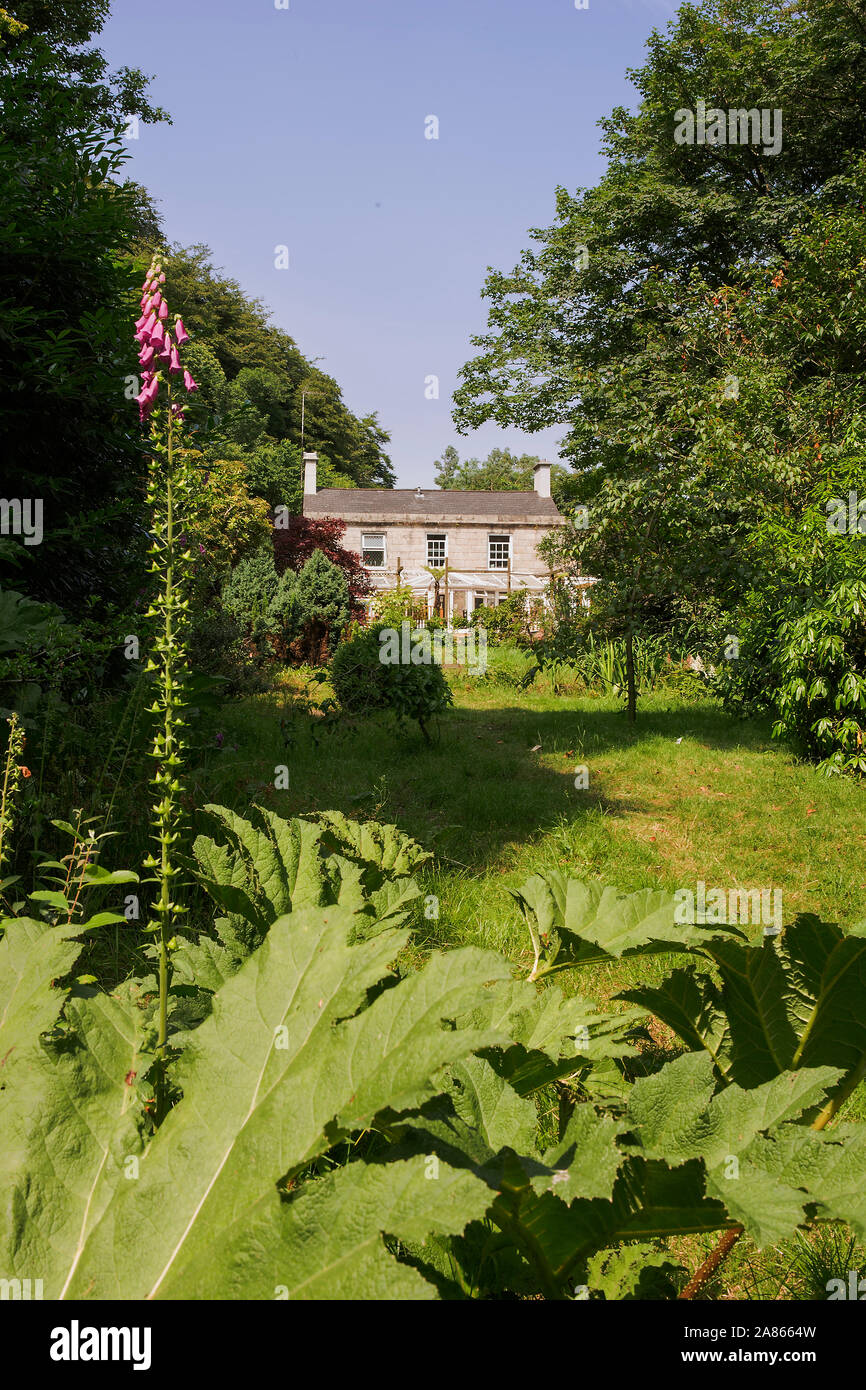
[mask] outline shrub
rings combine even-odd
[[[238,620],[232,616],[217,602],[207,607],[192,610],[188,639],[190,667],[195,673],[218,678],[225,682],[223,689],[226,695],[246,695],[258,693],[268,688],[269,682],[264,671],[264,652],[245,640],[245,632]]]
[[[318,663],[325,661],[345,629],[351,617],[352,609],[348,582],[344,573],[322,551],[316,550],[308,559],[298,575],[294,588],[289,584],[281,601],[287,605],[293,620],[298,623],[297,635],[290,648],[292,656],[297,660]]]
[[[271,531],[266,501],[250,495],[247,483],[247,470],[242,462],[231,460],[203,461],[199,453],[188,451],[196,466],[197,502],[196,513],[188,528],[188,540],[196,562],[198,587],[216,587],[244,557],[269,548]]]
[[[335,639],[342,632],[350,618],[349,586],[345,575],[322,551],[316,550],[304,564],[298,576],[297,593],[305,621],[314,618],[328,624]]]
[[[866,552],[855,538],[828,536],[825,517],[810,512],[804,519],[794,554],[786,554],[763,590],[750,593],[729,628],[738,640],[736,659],[719,660],[716,687],[727,708],[744,714],[775,713],[774,736],[787,738],[801,755],[817,762],[823,773],[866,773],[866,648],[863,637],[866,608]]]
[[[806,611],[784,623],[780,636],[780,686],[777,696],[779,716],[773,734],[787,736],[805,755],[818,762],[822,771],[833,774],[844,772],[866,773],[866,656],[864,652],[864,618],[866,614],[866,581],[853,579],[836,586],[823,602],[816,597]]]
[[[370,606],[371,615],[383,625],[398,628],[405,619],[414,623],[427,622],[427,606],[426,601],[415,596],[409,586],[399,585],[395,589],[377,595]]]
[[[288,655],[289,644],[297,638],[303,625],[303,604],[298,594],[298,577],[293,570],[287,570],[280,576],[274,596],[269,606],[268,615],[271,625],[278,655],[284,657]]]
[[[361,600],[373,592],[369,577],[362,565],[358,554],[348,550],[341,544],[346,524],[335,517],[309,518],[292,515],[287,529],[275,528],[273,538],[276,567],[279,574],[290,568],[298,573],[313,555],[320,552],[342,571],[346,579],[351,602],[351,616],[361,618],[364,611]]]
[[[496,607],[482,607],[474,609],[470,625],[486,629],[489,639],[526,645],[532,643],[534,635],[541,626],[544,616],[541,600],[522,590],[506,596]]]
[[[269,609],[277,591],[279,581],[274,562],[272,548],[269,541],[240,562],[233,571],[223,587],[222,598],[224,609],[240,626],[246,636],[261,638],[270,628]]]
[[[399,719],[408,718],[418,721],[425,740],[430,741],[427,725],[431,718],[444,712],[453,701],[451,690],[439,666],[432,662],[419,664],[387,663],[380,660],[382,648],[379,634],[388,629],[388,625],[377,624],[361,630],[338,647],[331,664],[331,681],[341,708],[353,714],[389,709]]]

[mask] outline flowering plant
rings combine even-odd
[[[148,502],[151,510],[151,573],[158,578],[158,588],[146,615],[157,627],[147,669],[153,678],[155,690],[151,711],[158,722],[151,755],[155,761],[153,823],[157,851],[144,862],[153,872],[158,894],[147,929],[156,936],[159,1000],[157,1046],[157,1123],[167,1109],[166,1071],[167,1017],[171,951],[175,948],[175,925],[184,909],[177,899],[176,849],[181,833],[182,801],[181,771],[184,748],[184,680],[187,673],[186,636],[193,557],[187,545],[187,532],[194,517],[195,477],[188,451],[183,448],[186,396],[199,389],[180,359],[180,349],[190,339],[181,318],[176,316],[173,332],[165,327],[170,317],[164,288],[166,276],[155,256],[142,287],[141,312],[135,332],[143,374],[138,403],[141,423],[149,426]],[[174,399],[182,389],[185,397]]]

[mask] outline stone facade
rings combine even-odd
[[[344,547],[359,554],[377,591],[394,589],[399,582],[410,587],[421,599],[426,597],[429,613],[438,599],[440,613],[455,626],[467,620],[477,605],[496,605],[506,594],[522,589],[542,595],[551,579],[548,564],[538,553],[539,543],[565,521],[550,496],[550,464],[537,464],[533,492],[442,491],[435,489],[316,489],[316,455],[306,454],[304,516],[313,517],[335,516],[345,523]],[[428,569],[447,570],[437,581]]]
[[[445,535],[449,569],[488,571],[490,537],[510,536],[511,568],[515,573],[526,572],[545,579],[550,572],[538,554],[537,545],[553,529],[551,525],[516,523],[510,519],[496,523],[486,519],[467,518],[456,521],[436,520],[420,525],[413,519],[382,518],[374,525],[366,519],[362,523],[343,512],[339,516],[347,523],[343,545],[361,555],[364,535],[384,533],[386,549],[385,571],[395,576],[398,563],[404,571],[421,570],[428,565],[428,537]]]

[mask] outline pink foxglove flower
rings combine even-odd
[[[146,368],[150,366],[154,359],[155,355],[155,347],[151,344],[147,344],[142,350],[138,359],[141,366]]]
[[[169,312],[167,302],[163,299],[159,306],[158,313],[158,317],[160,321],[164,322],[167,320]]]
[[[180,373],[183,369],[180,360],[177,346],[175,344],[171,349],[169,367],[171,373]]]
[[[162,294],[158,291],[152,296],[152,303],[151,307],[155,310],[159,309],[162,303]]]
[[[199,387],[192,377],[188,370],[189,369],[184,369],[183,379],[185,388],[189,392],[193,392],[198,391]]]
[[[165,272],[160,272],[159,277],[159,283],[164,284],[166,280]]]
[[[182,320],[179,316],[176,321],[175,330],[177,343],[181,346],[189,340],[189,335]]]
[[[161,349],[165,340],[165,330],[163,324],[157,321],[150,334],[150,342]]]

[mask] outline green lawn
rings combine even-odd
[[[629,728],[620,704],[613,699],[548,695],[457,684],[454,709],[441,720],[431,747],[412,726],[401,730],[386,716],[337,723],[331,730],[295,703],[303,681],[290,673],[278,690],[223,707],[212,744],[193,780],[193,802],[222,801],[240,812],[257,800],[289,816],[333,807],[355,817],[396,823],[437,855],[423,890],[439,899],[438,921],[417,916],[415,950],[471,944],[497,948],[521,966],[532,959],[518,909],[506,890],[540,869],[555,867],[625,889],[707,886],[782,889],[785,923],[804,910],[848,925],[866,917],[866,803],[857,784],[820,777],[771,740],[768,725],[734,720],[712,701],[654,694],[641,701],[637,726]],[[715,1297],[824,1297],[823,1282],[853,1257],[838,1232],[761,1253],[743,1238],[710,1291]],[[559,977],[564,986],[602,1000],[633,983],[660,980],[673,962],[659,957]],[[697,1236],[676,1243],[680,1256],[694,1269],[715,1242]],[[861,1087],[846,1107],[847,1118],[866,1118],[866,1087]],[[674,1045],[673,1034],[654,1022],[652,1040],[663,1049]],[[575,768],[589,768],[589,789],[575,790]],[[278,764],[289,768],[288,789],[273,786]]]
[[[356,817],[395,822],[438,856],[434,890],[442,901],[436,933],[443,945],[469,943],[492,946],[520,961],[527,947],[511,897],[504,890],[542,868],[557,867],[627,889],[693,887],[699,878],[716,887],[781,888],[786,922],[805,910],[848,924],[866,917],[866,803],[855,783],[819,777],[775,744],[763,724],[734,720],[709,700],[690,704],[659,694],[642,700],[637,726],[630,728],[615,700],[527,694],[507,690],[457,691],[455,709],[442,719],[432,747],[411,726],[400,731],[388,717],[357,720],[321,733],[317,719],[291,712],[291,680],[284,689],[225,707],[221,714],[223,745],[199,772],[195,800],[223,799],[238,810],[257,799],[288,815],[334,807]],[[288,790],[274,788],[274,768],[281,763],[289,768]],[[575,790],[575,768],[583,764],[589,769],[589,789]]]

